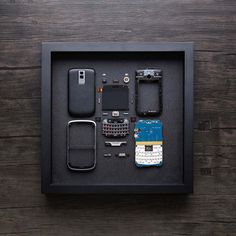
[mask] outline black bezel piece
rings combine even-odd
[[[135,107],[137,115],[143,117],[154,116],[158,116],[161,114],[163,105],[162,98],[162,71],[159,69],[147,69],[143,70],[137,70],[136,73],[135,92]],[[158,84],[158,91],[157,91],[159,95],[159,104],[156,105],[157,108],[154,109],[141,111],[139,108],[139,91],[141,82],[143,84],[154,84],[154,83]],[[141,98],[144,99],[146,98]]]

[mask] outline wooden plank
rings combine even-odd
[[[41,96],[40,92],[41,88],[40,68],[35,68],[37,69],[27,69],[5,70],[0,70],[0,99],[13,99],[36,98],[40,98]]]
[[[179,235],[184,233],[188,235],[199,235],[200,232],[204,235],[214,235],[215,230],[222,232],[226,232],[230,229],[229,233],[236,233],[235,228],[236,224],[235,219],[235,204],[235,198],[231,196],[196,196],[192,197],[184,196],[165,195],[165,198],[158,196],[137,196],[134,200],[133,196],[111,196],[104,199],[104,196],[62,196],[52,196],[44,200],[48,203],[46,207],[38,206],[27,208],[15,208],[1,209],[1,218],[5,220],[0,224],[0,230],[2,234],[22,232],[30,233],[34,235],[38,233],[45,235],[52,234],[59,230],[65,233],[79,234],[96,232],[96,234],[107,234],[116,231],[117,235],[123,235],[131,231],[136,232],[141,235],[157,234],[161,232],[165,235]]]
[[[19,136],[40,136],[40,99],[0,99],[0,114],[1,112],[0,121],[0,128],[1,132],[0,137]]]
[[[79,2],[74,0],[69,3],[55,1],[51,2],[44,2],[44,7],[39,7],[38,3],[31,2],[8,4],[2,4],[1,11],[2,16],[1,27],[3,30],[1,37],[5,39],[11,36],[11,39],[18,38],[19,34],[23,34],[25,38],[37,38],[45,36],[50,32],[53,37],[57,37],[62,33],[69,36],[72,31],[75,33],[78,25],[88,27],[103,26],[105,30],[108,26],[129,27],[135,32],[141,29],[133,27],[142,23],[143,27],[148,26],[155,26],[155,30],[159,29],[165,36],[173,35],[187,29],[193,34],[192,37],[196,37],[199,33],[202,38],[202,33],[207,32],[206,37],[212,34],[219,34],[219,32],[224,31],[223,37],[228,37],[228,31],[233,29],[233,23],[228,16],[233,16],[235,12],[233,8],[236,3],[215,1],[213,7],[211,1],[205,1],[204,5],[196,1],[178,3],[180,1],[160,2],[153,1],[148,3],[148,7],[145,1],[134,2],[135,4],[119,1],[111,3],[107,1],[92,4],[88,1],[81,1]],[[168,22],[169,26],[174,28],[168,31],[164,22]],[[12,24],[11,28],[7,27],[8,22]],[[195,26],[200,26],[197,28],[192,26],[194,20]],[[214,24],[217,19],[220,24]],[[54,30],[48,31],[49,27]],[[62,22],[64,27],[62,29],[61,24]],[[155,22],[151,16],[155,17]],[[15,16],[17,12],[17,19]]]
[[[202,155],[204,154],[194,156],[194,195],[203,194],[220,194],[218,195],[230,194],[235,195],[236,193],[235,188],[236,190],[236,159],[235,161],[236,148],[230,148],[234,149],[233,154],[226,152],[224,154],[212,155]],[[219,150],[224,148],[218,147]]]
[[[202,26],[197,31],[209,29],[208,34],[213,33],[218,33],[217,29],[224,30],[227,37],[227,30],[229,26],[234,27],[228,16],[234,16],[235,11],[232,7],[236,4],[232,2],[225,2],[215,1],[213,6],[211,1],[205,1],[203,5],[196,1],[186,2],[173,1],[167,2],[159,2],[153,1],[148,3],[148,8],[146,1],[133,2],[134,4],[128,2],[118,1],[114,2],[104,1],[97,3],[92,3],[88,1],[79,1],[74,0],[69,3],[56,1],[44,2],[44,7],[39,7],[40,4],[35,2],[16,3],[2,4],[1,11],[2,19],[1,27],[4,29],[2,37],[19,35],[24,33],[24,38],[30,38],[32,34],[43,35],[48,33],[47,28],[52,27],[53,23],[57,21],[52,32],[53,36],[58,36],[57,29],[61,30],[59,33],[63,30],[59,23],[65,24],[64,30],[65,34],[72,29],[78,25],[84,25],[91,26],[95,23],[98,25],[124,25],[126,21],[130,25],[142,23],[143,25],[150,24],[155,25],[160,28],[164,28],[163,22],[167,22],[177,28],[174,32],[182,28],[188,29],[197,32],[192,25],[192,19],[196,18],[195,25]],[[13,28],[20,26],[18,31],[14,31],[9,34],[10,29],[6,25],[9,21],[13,24]],[[157,21],[150,18],[150,14],[156,17]],[[215,24],[215,19],[219,19],[219,24]],[[106,17],[103,17],[106,12]],[[45,28],[40,28],[45,25]],[[17,13],[17,18],[15,17]],[[31,34],[26,33],[31,32]]]
[[[194,128],[200,131],[205,131],[213,129],[235,129],[236,125],[236,119],[235,121],[236,113],[234,110],[230,111],[227,111],[222,109],[221,112],[213,109],[208,111],[205,108],[205,111],[201,112],[200,110],[199,114],[197,111],[195,111],[194,116]]]
[[[22,231],[15,233],[3,233],[4,236],[21,235],[26,235],[24,236],[33,235],[37,236],[46,235],[63,235],[63,231],[65,234],[74,236],[81,235],[90,236],[91,234],[102,235],[100,236],[109,235],[120,236],[120,235],[124,236],[129,235],[134,233],[138,236],[145,235],[160,235],[165,236],[174,235],[188,235],[192,236],[207,235],[221,236],[224,235],[231,236],[235,236],[235,223],[220,223],[214,222],[192,223],[175,223],[171,224],[167,223],[160,223],[150,222],[150,221],[146,224],[140,221],[134,222],[135,220],[125,224],[125,220],[118,220],[122,223],[117,223],[117,219],[110,219],[104,218],[104,222],[100,220],[99,225],[85,220],[81,222],[76,221],[77,225],[52,225],[45,227],[46,226],[41,226],[30,228],[26,231]],[[60,230],[61,234],[57,232]],[[84,227],[86,223],[87,227]]]
[[[33,165],[39,165],[40,157],[40,137],[7,137],[5,138],[0,138],[0,155],[1,159],[0,166],[16,166],[17,169],[21,165]]]
[[[201,131],[195,130],[194,133],[194,143],[198,143],[206,145],[235,145],[236,131],[236,129],[212,129],[208,131]]]

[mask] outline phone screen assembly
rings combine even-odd
[[[147,69],[143,70],[137,70],[136,73],[135,100],[136,98],[136,113],[140,116],[144,117],[149,116],[158,116],[161,114],[162,110],[162,71],[159,69]]]

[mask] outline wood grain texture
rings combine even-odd
[[[118,0],[114,1],[108,0],[93,1],[85,0],[54,0],[50,1],[20,0],[2,0],[0,6],[0,144],[0,235],[148,235],[236,235],[236,35],[236,2],[232,0],[176,1],[140,0],[130,1]],[[139,195],[135,196],[125,195],[96,195],[92,196],[58,195],[45,196],[40,193],[40,105],[41,45],[42,41],[95,41],[121,41],[152,42],[191,41],[195,42],[194,119],[194,194],[186,196],[182,195]]]

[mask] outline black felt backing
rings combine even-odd
[[[183,181],[183,99],[184,85],[183,81],[184,75],[184,54],[180,52],[165,52],[161,53],[153,52],[132,53],[126,52],[105,52],[63,53],[52,53],[52,182],[56,184],[87,185],[117,185],[122,184],[126,185],[151,184],[181,184]],[[121,140],[127,141],[128,145],[120,148],[112,148],[105,147],[104,141],[112,140],[104,137],[101,132],[101,123],[97,121],[97,164],[95,170],[88,172],[74,172],[68,169],[66,165],[66,126],[69,121],[77,118],[69,116],[68,109],[68,70],[72,68],[93,68],[96,72],[96,87],[102,87],[103,73],[106,73],[107,85],[112,84],[113,79],[119,79],[119,84],[123,84],[123,78],[125,73],[129,73],[130,81],[128,85],[129,89],[129,114],[128,118],[136,116],[134,100],[135,96],[135,71],[139,69],[152,68],[160,68],[163,72],[163,111],[160,117],[150,119],[160,119],[163,123],[164,149],[164,162],[162,167],[144,168],[139,168],[135,166],[134,153],[134,139],[133,135],[134,123],[130,123],[131,132],[129,136]],[[83,118],[95,120],[95,117],[102,117],[102,104],[98,104],[98,99],[101,98],[101,93],[96,93],[96,111],[94,116]],[[142,94],[143,104],[149,100],[149,93],[147,89]],[[131,155],[126,158],[119,158],[114,155],[120,152],[125,152]],[[104,158],[103,153],[112,153],[112,158]],[[84,131],[84,140],[89,140],[90,138],[88,133]]]

